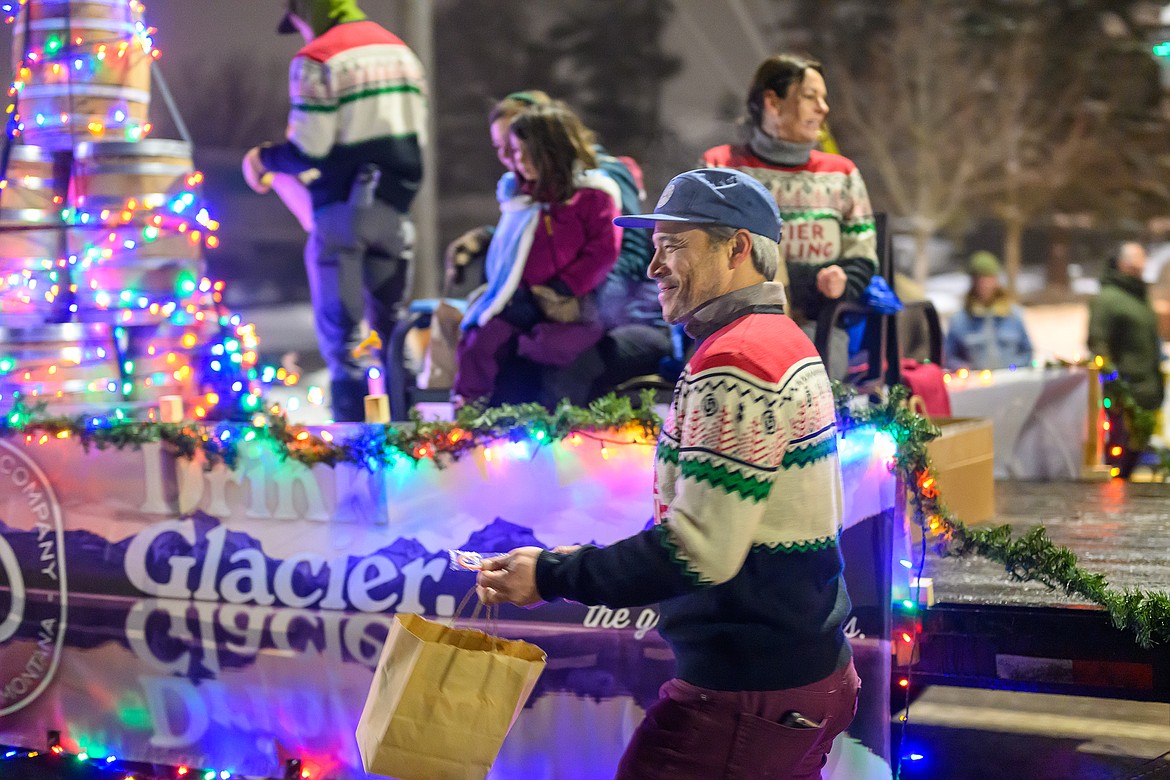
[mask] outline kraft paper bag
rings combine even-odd
[[[397,614],[380,658],[355,735],[365,771],[405,780],[483,780],[494,761],[510,728],[520,713],[546,664],[546,654],[539,647],[523,641],[500,639],[472,629],[453,628],[412,614]]]

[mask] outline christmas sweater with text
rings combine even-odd
[[[785,261],[793,305],[808,319],[815,319],[826,299],[816,289],[816,272],[827,264],[839,264],[846,273],[847,287],[844,297],[849,300],[859,299],[877,269],[876,231],[872,207],[864,181],[857,166],[846,157],[813,149],[806,164],[790,167],[775,165],[761,158],[745,145],[723,145],[708,150],[703,156],[704,165],[735,168],[754,177],[772,192],[779,208],[782,220],[781,255]]]

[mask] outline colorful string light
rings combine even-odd
[[[186,780],[191,777],[206,780],[243,780],[245,776],[230,769],[196,768],[183,764],[169,765],[161,763],[127,760],[110,753],[100,756],[91,754],[90,750],[83,748],[74,753],[59,744],[54,744],[44,751],[23,747],[0,745],[0,775],[7,777],[13,772],[15,777],[82,774],[95,780]],[[247,775],[248,780],[313,780],[316,771],[299,758],[284,760],[279,776],[257,777],[251,774]]]
[[[36,358],[5,354],[0,379],[0,395],[50,403],[85,400],[101,408],[128,402],[148,405],[163,392],[180,394],[208,419],[245,418],[262,405],[259,399],[275,373],[258,365],[258,343],[254,329],[222,311],[224,284],[199,274],[203,250],[218,247],[218,224],[204,207],[201,192],[204,176],[197,170],[180,179],[178,188],[164,195],[148,195],[101,207],[64,203],[60,195],[53,199],[60,220],[45,226],[49,231],[67,229],[69,248],[64,256],[25,259],[20,269],[4,268],[0,280],[7,283],[0,299],[0,312],[14,323],[34,320],[40,312],[53,312],[52,321],[106,322],[112,333],[104,346],[64,347],[57,356],[47,352]],[[143,4],[127,2],[132,30],[125,37],[113,39],[83,31],[72,36],[51,30],[24,49],[24,60],[9,91],[8,128],[10,138],[17,139],[32,125],[49,129],[75,121],[66,113],[43,112],[22,118],[17,108],[30,85],[87,82],[102,67],[125,68],[130,55],[160,56],[152,38],[156,31],[142,22]],[[93,139],[110,140],[107,130],[124,126],[129,141],[139,140],[151,129],[135,119],[125,105],[115,105],[107,117],[90,117],[86,131]],[[164,273],[139,274],[150,286],[126,287],[132,272],[157,258],[167,266]],[[0,3],[0,13],[16,18],[26,3]],[[133,404],[117,411],[134,416]],[[288,384],[297,378],[285,375],[279,380]]]

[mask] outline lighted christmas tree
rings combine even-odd
[[[162,396],[180,396],[193,417],[225,418],[247,416],[261,407],[260,390],[276,373],[258,369],[255,331],[222,306],[223,283],[205,277],[203,252],[217,245],[216,224],[203,205],[202,175],[193,168],[191,141],[151,139],[150,109],[152,65],[159,55],[141,3],[23,0],[0,4],[14,30],[14,78],[9,93],[7,132],[0,161],[0,402],[44,403],[64,411],[146,417],[154,413]]]

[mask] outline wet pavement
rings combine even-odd
[[[902,777],[959,780],[1022,778],[1029,780],[1117,780],[1170,778],[1170,704],[1156,702],[932,685],[914,693],[904,734],[896,712],[891,729],[894,756],[902,755]],[[1104,574],[1113,588],[1141,588],[1163,592],[1170,590],[1170,484],[1112,481],[1101,483],[996,482],[996,517],[990,524],[1011,524],[1018,534],[1042,524],[1053,542],[1073,549],[1083,569]],[[1045,612],[1055,626],[1063,608],[1081,615],[1087,604],[1035,583],[1011,582],[1001,565],[977,557],[941,559],[930,552],[923,575],[932,579],[936,604],[1012,608],[1055,608]],[[1073,648],[1073,653],[1093,654],[1095,647]],[[1027,618],[1016,622],[1027,630]]]
[[[1077,554],[1080,566],[1087,571],[1104,574],[1113,588],[1140,588],[1163,592],[1170,591],[1170,483],[1130,483],[1114,479],[1104,483],[1000,481],[996,483],[996,518],[985,525],[1010,524],[1018,535],[1041,524],[1054,544],[1066,546]],[[928,555],[923,576],[932,578],[936,603],[983,604],[1014,606],[1059,606],[1088,604],[1036,583],[1012,582],[1001,565],[973,556],[966,558],[940,558],[932,553]]]
[[[1170,704],[1133,702],[1082,697],[944,687],[927,688],[911,705],[904,739],[899,740],[901,729],[896,721],[891,729],[893,746],[901,746],[903,780],[995,780],[1013,778],[1024,780],[1165,780],[1170,777]]]

